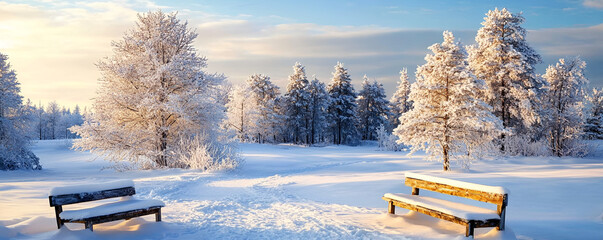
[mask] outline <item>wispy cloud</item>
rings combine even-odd
[[[95,94],[99,74],[94,64],[103,57],[111,55],[111,41],[119,40],[125,32],[133,26],[141,6],[145,9],[164,9],[168,11],[178,10],[180,18],[185,20],[199,33],[194,45],[209,59],[209,71],[225,73],[233,83],[243,82],[253,72],[269,74],[278,85],[285,86],[287,77],[295,60],[305,64],[309,75],[315,74],[321,81],[329,81],[336,61],[344,61],[357,85],[361,78],[364,74],[384,83],[389,95],[394,91],[400,68],[407,67],[412,72],[415,67],[422,64],[428,46],[441,41],[441,30],[410,30],[372,26],[334,26],[304,23],[275,24],[265,18],[248,15],[225,16],[189,9],[176,9],[157,5],[149,1],[129,1],[117,0],[106,2],[83,2],[69,3],[52,1],[52,4],[63,4],[59,7],[44,8],[23,4],[0,3],[0,51],[9,55],[12,65],[18,72],[25,97],[44,102],[58,100],[60,104],[90,104]],[[582,55],[589,64],[589,76],[592,82],[603,83],[603,54],[603,24],[591,27],[546,29],[529,32],[528,40],[543,56],[547,62],[553,63],[560,57]],[[452,31],[465,44],[472,44],[476,30]],[[271,16],[272,21],[280,16]],[[544,66],[537,69],[544,72]]]
[[[603,0],[584,0],[583,4],[584,6],[594,8],[603,9]]]

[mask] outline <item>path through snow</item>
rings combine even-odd
[[[247,162],[234,172],[218,173],[202,173],[191,170],[164,170],[119,172],[111,169],[99,170],[112,165],[102,159],[96,159],[90,154],[71,151],[66,141],[41,141],[32,149],[40,157],[44,170],[37,172],[21,171],[0,173],[0,205],[9,210],[0,213],[0,238],[31,239],[222,239],[463,239],[464,227],[459,225],[399,209],[400,215],[393,216],[386,214],[386,204],[380,197],[387,192],[411,192],[403,183],[404,171],[412,171],[483,184],[507,187],[511,192],[507,220],[508,231],[500,232],[490,229],[477,229],[477,239],[600,239],[603,234],[603,191],[603,163],[599,157],[581,159],[565,158],[513,158],[487,161],[476,164],[470,172],[442,173],[440,163],[422,161],[421,156],[408,156],[404,153],[379,151],[373,146],[348,147],[334,146],[316,148],[282,145],[241,144],[241,151]],[[152,216],[97,225],[93,233],[83,230],[82,224],[69,224],[67,229],[56,230],[53,210],[48,205],[47,193],[51,187],[113,180],[132,179],[136,182],[137,198],[152,198],[164,201],[163,222],[155,223]],[[493,208],[491,204],[473,203],[479,206]],[[430,196],[437,196],[429,192],[421,193]]]

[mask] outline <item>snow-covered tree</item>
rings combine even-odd
[[[303,143],[308,144],[310,141],[308,131],[310,124],[310,114],[309,110],[310,102],[310,94],[308,90],[309,81],[307,79],[304,67],[298,62],[293,66],[294,73],[289,76],[289,82],[287,86],[287,91],[284,97],[286,107],[285,112],[287,124],[289,131],[289,140],[295,143]]]
[[[259,114],[256,103],[252,97],[251,89],[246,85],[237,85],[231,89],[229,96],[229,100],[226,105],[227,109],[227,126],[234,129],[240,141],[250,141],[256,131]]]
[[[590,111],[588,111],[588,116],[586,120],[585,129],[586,139],[603,139],[603,89],[593,89],[592,94],[588,96],[588,100],[590,107]]]
[[[371,84],[366,74],[363,79],[362,89],[359,93],[357,101],[358,107],[358,127],[364,140],[376,140],[377,138],[376,132],[379,126],[387,124],[387,119],[388,115],[391,115],[389,107],[389,103],[386,99],[385,91],[382,85],[374,80]]]
[[[335,68],[332,80],[327,89],[331,100],[328,110],[334,144],[356,144],[359,140],[359,134],[356,127],[357,105],[355,101],[357,96],[351,83],[350,76],[342,63],[338,62]]]
[[[403,68],[400,72],[400,80],[397,87],[396,91],[390,99],[391,116],[389,116],[390,123],[393,128],[397,127],[400,123],[399,118],[402,114],[410,110],[412,106],[412,102],[408,100],[410,92],[410,84],[408,79],[407,69]]]
[[[260,74],[253,74],[248,78],[247,83],[252,94],[251,99],[255,103],[256,111],[258,115],[255,124],[256,126],[254,134],[257,141],[261,143],[268,141],[275,141],[275,135],[276,127],[279,123],[280,117],[277,111],[277,98],[279,94],[279,88],[270,81],[270,77]]]
[[[101,73],[100,86],[93,105],[93,113],[85,117],[85,122],[82,126],[71,128],[83,138],[74,142],[75,148],[105,155],[115,161],[132,161],[135,167],[151,168],[162,167],[179,167],[186,168],[208,165],[188,161],[190,160],[209,161],[209,165],[217,165],[237,157],[230,152],[229,137],[222,132],[220,126],[225,114],[224,101],[223,75],[209,74],[203,70],[206,66],[206,58],[199,56],[193,44],[197,34],[190,30],[186,22],[182,22],[176,17],[176,13],[167,14],[160,11],[138,14],[138,19],[135,28],[125,33],[123,39],[113,43],[113,56],[101,60],[97,65]]]
[[[324,83],[320,82],[318,79],[314,78],[310,83],[308,90],[310,94],[310,127],[309,131],[311,144],[324,141],[326,132],[328,127],[327,116],[327,112],[329,104],[330,99]]]
[[[583,111],[585,99],[585,87],[588,82],[583,73],[587,64],[577,57],[568,61],[562,59],[554,66],[549,66],[543,76],[547,83],[544,101],[548,112],[545,126],[548,131],[548,138],[551,149],[555,155],[560,156],[579,154],[583,149],[577,149],[576,141],[580,141],[582,135],[585,118]]]
[[[482,145],[497,137],[502,129],[500,121],[490,112],[491,107],[479,99],[479,92],[484,89],[483,81],[476,79],[469,69],[466,60],[466,53],[459,43],[455,42],[452,32],[444,31],[444,42],[440,44],[435,44],[429,47],[433,54],[429,54],[425,57],[426,63],[416,69],[416,82],[411,87],[411,92],[409,98],[413,103],[413,109],[403,114],[400,118],[400,124],[393,132],[400,138],[399,142],[411,146],[412,151],[423,150],[442,161],[445,172],[450,169],[449,161],[452,157],[460,160],[465,156],[470,155]]]
[[[541,62],[541,58],[528,44],[526,40],[526,31],[521,25],[525,19],[520,14],[513,14],[504,8],[489,11],[484,19],[475,39],[476,45],[468,47],[469,65],[477,78],[485,80],[487,86],[482,99],[492,106],[494,114],[501,120],[504,128],[516,133],[525,133],[533,123],[538,122],[538,115],[533,106],[535,101],[538,97],[538,89],[542,86],[534,74],[534,66]],[[501,137],[505,137],[504,133]]]
[[[61,111],[60,107],[56,101],[51,101],[48,105],[45,112],[48,134],[49,132],[49,139],[57,139],[57,131],[59,123],[61,116]]]
[[[0,53],[0,170],[13,170],[20,169],[39,170],[42,168],[39,162],[39,158],[27,148],[28,141],[27,137],[31,121],[30,117],[33,113],[32,109],[29,105],[23,105],[22,98],[20,94],[20,84],[17,79],[16,74],[9,64],[7,55]]]

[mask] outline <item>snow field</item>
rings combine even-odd
[[[477,162],[469,172],[457,171],[442,173],[440,163],[423,161],[421,153],[416,156],[406,156],[406,152],[382,152],[371,146],[348,147],[344,146],[330,146],[318,148],[283,145],[241,144],[241,152],[247,162],[237,170],[230,172],[206,173],[179,169],[119,172],[111,169],[99,170],[112,165],[100,158],[95,160],[91,154],[70,151],[64,141],[42,141],[33,147],[45,169],[41,171],[2,172],[0,176],[0,205],[7,209],[0,214],[0,239],[266,239],[464,239],[464,226],[397,208],[397,215],[387,215],[387,203],[380,198],[386,193],[410,193],[410,189],[403,182],[406,171],[492,186],[501,186],[511,190],[507,212],[507,230],[498,232],[492,228],[476,229],[476,239],[600,239],[603,234],[603,202],[603,164],[600,157],[583,158],[509,158]],[[53,210],[48,204],[48,192],[52,187],[122,180],[134,180],[138,199],[155,199],[163,201],[166,205],[162,210],[163,222],[155,223],[152,216],[96,225],[94,233],[83,230],[83,224],[68,224],[66,228],[57,231]],[[429,196],[495,210],[494,204],[481,203],[422,190],[421,196]]]

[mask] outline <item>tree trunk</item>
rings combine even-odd
[[[449,171],[449,149],[448,145],[444,145],[442,146],[443,154],[443,167],[444,171]]]

